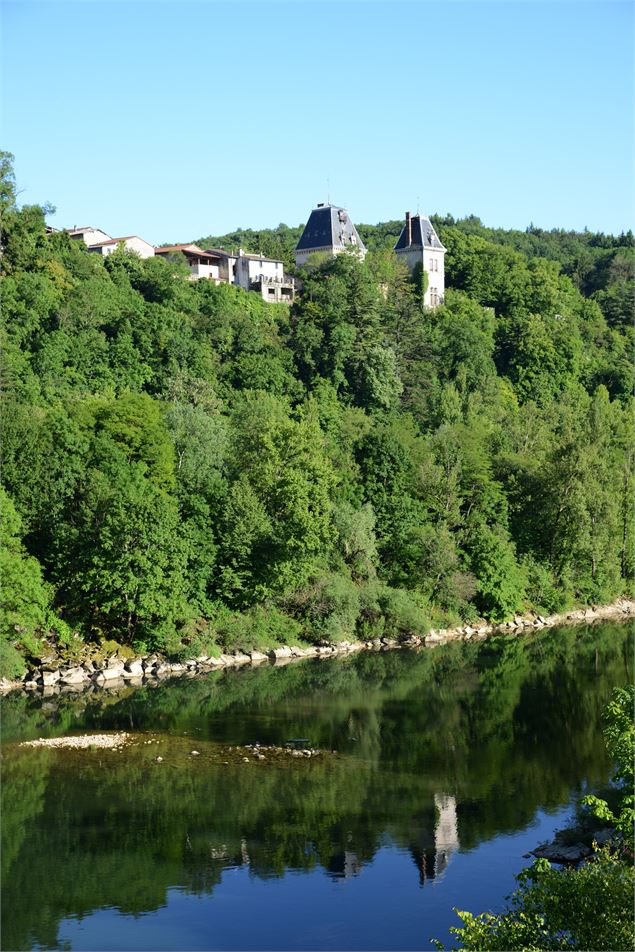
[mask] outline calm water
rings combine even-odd
[[[98,694],[42,700],[9,697],[3,704],[2,949],[152,950],[201,949],[429,949],[432,936],[451,944],[448,927],[458,923],[452,906],[478,911],[501,908],[527,852],[565,822],[582,791],[607,781],[608,772],[599,719],[612,687],[632,680],[633,627],[610,624],[548,631],[524,639],[500,638],[415,652],[401,651],[213,674],[201,679],[138,689],[121,698]],[[97,730],[125,729],[141,736],[139,744],[121,753],[18,748],[17,740]],[[312,760],[244,762],[226,747],[254,742],[280,743],[299,736],[330,752]]]

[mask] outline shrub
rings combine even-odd
[[[303,621],[309,638],[315,641],[338,642],[355,636],[356,625],[360,612],[360,597],[358,588],[349,577],[341,574],[331,573],[319,578],[312,579],[309,584],[293,593],[285,602],[286,607],[297,617]]]
[[[427,615],[423,607],[417,600],[416,595],[401,589],[394,589],[384,586],[379,596],[379,603],[385,622],[385,632],[387,636],[403,639],[413,635],[420,635],[425,633],[430,627]]]
[[[224,607],[220,607],[212,623],[215,639],[223,651],[228,652],[233,650],[246,651],[271,648],[285,644],[299,644],[302,625],[295,619],[290,617],[275,607],[266,605],[255,607],[243,613],[232,612]]]
[[[463,923],[462,927],[451,928],[451,932],[459,939],[461,948],[472,950],[537,950],[544,949],[575,950],[624,950],[633,948],[635,941],[633,925],[633,868],[625,865],[607,849],[603,849],[595,860],[587,862],[579,869],[553,870],[547,860],[540,860],[519,875],[519,887],[513,895],[510,909],[498,916],[487,913],[476,916],[468,912],[457,912]]]
[[[23,657],[14,645],[9,642],[3,634],[0,638],[0,678],[5,678],[11,680],[15,680],[21,678],[26,671],[26,665]]]

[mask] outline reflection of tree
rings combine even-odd
[[[125,698],[87,697],[61,700],[51,732],[97,728],[136,727],[183,734],[235,743],[283,741],[292,736],[308,736],[315,746],[343,751],[341,755],[286,767],[204,766],[191,761],[156,768],[152,747],[141,746],[125,754],[84,755],[8,748],[5,767],[3,947],[19,949],[37,943],[54,948],[60,918],[109,904],[134,915],[161,906],[171,885],[197,893],[209,892],[220,881],[225,865],[249,865],[252,876],[269,877],[320,866],[338,878],[359,873],[386,839],[410,850],[423,880],[441,873],[456,848],[470,849],[486,838],[526,825],[540,806],[549,809],[565,801],[582,779],[601,780],[606,772],[599,714],[614,684],[624,681],[626,627],[607,626],[543,632],[534,638],[457,644],[419,653],[364,654],[347,660],[212,675],[207,679],[141,689]],[[46,716],[32,698],[8,698],[10,733],[40,733]]]

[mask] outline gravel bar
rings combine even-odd
[[[118,747],[124,745],[128,739],[129,735],[125,732],[110,734],[100,734],[60,737],[58,738],[41,738],[36,740],[24,742],[19,746],[24,747],[54,747],[77,748],[75,749],[96,747],[103,748],[109,748]]]

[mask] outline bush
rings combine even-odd
[[[385,635],[402,640],[413,635],[421,635],[428,631],[430,626],[427,615],[422,605],[417,602],[416,595],[401,589],[394,589],[384,586],[379,597],[379,603],[384,619]]]
[[[283,645],[298,645],[302,627],[297,620],[288,616],[274,606],[257,606],[243,613],[232,612],[223,606],[219,608],[218,612],[212,623],[215,640],[224,652],[236,650],[245,652],[255,649],[264,650]]]
[[[532,607],[537,610],[546,614],[552,614],[565,610],[569,605],[566,591],[555,583],[553,573],[545,565],[539,562],[530,555],[526,555],[522,560],[522,566],[526,573],[527,579],[527,597]]]
[[[315,578],[305,587],[298,590],[285,600],[285,605],[297,618],[302,620],[309,639],[315,641],[336,642],[353,638],[360,611],[360,596],[358,588],[348,576],[332,573],[319,578]]]
[[[5,678],[11,680],[16,680],[22,677],[26,671],[26,665],[23,657],[14,645],[9,642],[5,636],[0,636],[0,678]]]
[[[400,639],[405,639],[412,635],[420,635],[429,630],[430,625],[428,617],[420,596],[404,590],[392,588],[381,582],[371,582],[361,588],[360,595],[361,615],[359,629],[360,636],[365,640],[384,636]]]
[[[476,916],[468,912],[457,912],[464,924],[450,930],[459,940],[461,948],[472,950],[625,950],[634,948],[635,938],[633,923],[633,868],[625,865],[605,847],[595,860],[587,862],[579,869],[568,868],[564,870],[552,869],[547,860],[540,860],[519,875],[519,887],[513,895],[510,910],[497,916],[487,913]]]

